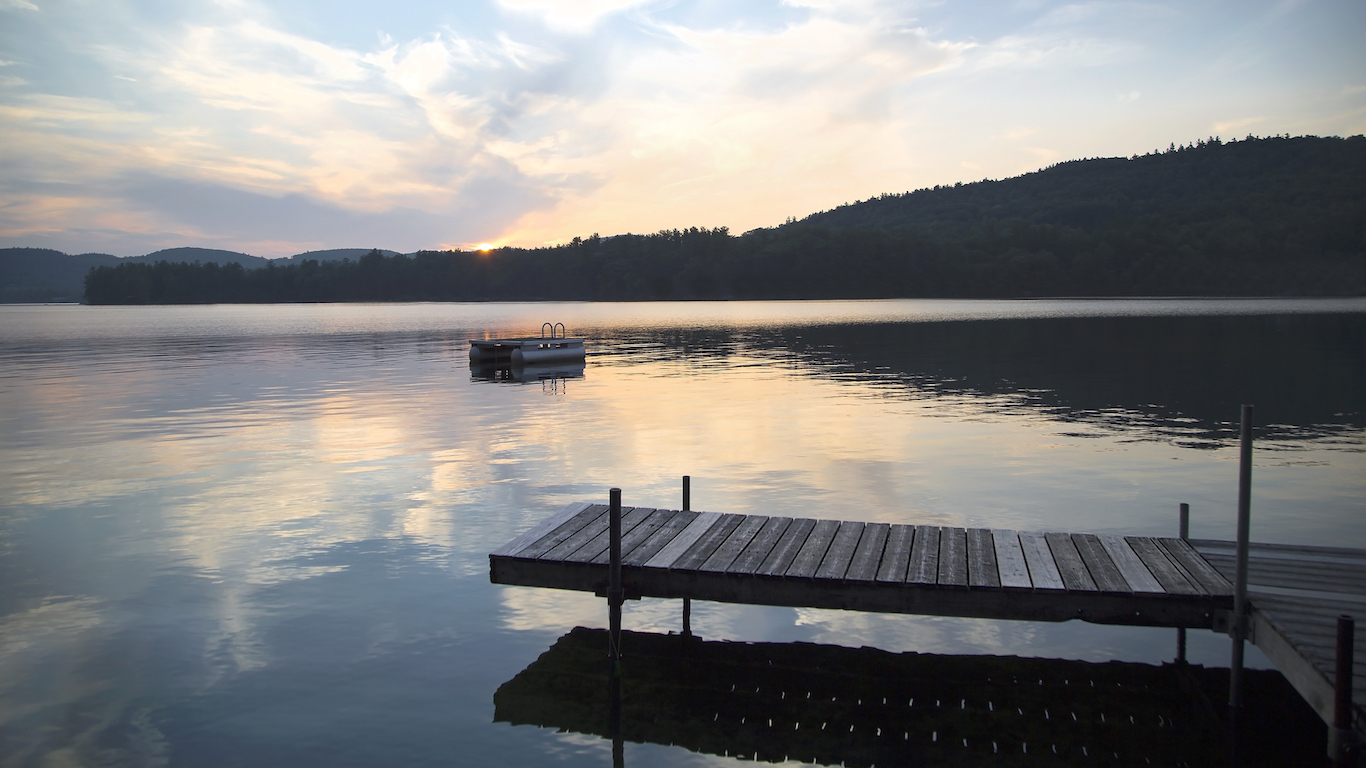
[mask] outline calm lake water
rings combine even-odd
[[[571,500],[600,499],[618,485],[628,505],[677,507],[680,475],[692,475],[694,509],[881,521],[1174,535],[1179,502],[1191,503],[1193,536],[1233,538],[1238,404],[1257,405],[1253,539],[1366,547],[1366,300],[932,301],[747,303],[317,305],[172,307],[0,306],[0,761],[7,765],[611,765],[610,744],[592,736],[493,722],[493,693],[575,626],[606,626],[604,602],[585,595],[489,585],[486,554]],[[696,603],[692,628],[707,639],[822,642],[852,647],[1160,663],[1175,655],[1172,630],[941,619]],[[530,381],[472,375],[467,363],[468,338],[535,334],[545,320],[591,339],[582,376]],[[660,745],[628,744],[631,765],[728,765],[737,761]],[[679,629],[678,602],[628,602],[624,626],[657,633]],[[1192,631],[1192,662],[1227,664],[1228,638]]]

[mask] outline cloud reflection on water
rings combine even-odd
[[[948,318],[1046,312],[1047,303],[827,302],[808,305],[414,305],[345,307],[0,308],[0,568],[0,670],[13,670],[0,696],[0,728],[26,736],[21,753],[92,756],[112,733],[138,733],[152,755],[162,731],[174,754],[241,756],[252,749],[288,763],[287,740],[335,757],[325,734],[350,729],[345,745],[426,759],[454,728],[484,756],[569,753],[601,757],[553,738],[486,730],[488,693],[572,625],[603,623],[602,602],[590,596],[490,586],[485,554],[563,504],[623,487],[628,505],[676,506],[679,474],[692,474],[694,507],[721,511],[1028,528],[1171,533],[1178,501],[1192,502],[1196,535],[1231,534],[1235,457],[1200,398],[1201,377],[1125,400],[1138,382],[1087,381],[1085,364],[1045,387],[1032,364],[946,343],[930,356],[924,342],[954,338],[946,324],[901,335],[923,343],[897,359],[847,338],[878,316]],[[980,651],[1153,661],[1170,656],[1170,632],[698,604],[693,625],[704,637],[867,644],[894,650]],[[1366,546],[1366,441],[1352,404],[1320,403],[1298,413],[1330,413],[1328,425],[1287,423],[1255,465],[1254,538]],[[596,338],[585,374],[559,388],[473,379],[466,363],[464,338],[533,329],[548,315]],[[627,606],[627,628],[661,632],[679,628],[676,601],[639,601]],[[1195,420],[1208,445],[1196,450],[1160,431],[1171,413]],[[1201,635],[1192,645],[1217,660],[1228,641]],[[1064,315],[1117,307],[1077,301],[1057,311]],[[418,704],[434,708],[407,726],[397,716]],[[81,717],[85,730],[42,730]]]

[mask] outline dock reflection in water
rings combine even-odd
[[[1189,666],[904,653],[813,644],[717,642],[655,633],[623,632],[624,672],[619,703],[609,695],[606,631],[578,627],[559,639],[548,651],[494,694],[495,720],[615,738],[614,761],[621,765],[621,740],[679,746],[691,751],[768,762],[796,761],[849,767],[935,764],[1032,766],[1099,762],[1112,765],[1224,765],[1223,731],[1214,713],[1226,695],[1227,670]],[[1249,670],[1254,716],[1268,727],[1250,729],[1259,765],[1318,765],[1324,727],[1277,672]],[[619,731],[612,725],[614,703],[620,707]]]

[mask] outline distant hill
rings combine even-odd
[[[72,255],[52,249],[38,248],[0,248],[0,303],[66,301],[81,301],[84,295],[84,280],[91,267],[139,263],[154,264],[161,261],[170,263],[239,264],[246,269],[257,269],[272,263],[281,266],[297,263],[306,259],[321,261],[357,260],[371,250],[363,248],[337,249],[303,253],[288,258],[272,260],[233,251],[193,247],[177,247],[138,256],[121,258],[108,254],[93,253]],[[386,256],[398,255],[396,251],[380,250]]]
[[[154,263],[158,261],[192,263],[197,261],[206,264],[212,262],[221,265],[231,263],[241,264],[249,270],[266,266],[271,260],[262,257],[224,250],[193,247],[178,247],[158,251],[141,256],[129,257],[121,260],[127,262],[147,262]]]
[[[1129,227],[1145,219],[1159,219],[1173,231],[1193,227],[1235,239],[1234,247],[1257,247],[1244,237],[1292,238],[1311,250],[1346,253],[1362,250],[1362,207],[1366,191],[1366,139],[1358,136],[1347,139],[1310,137],[1257,139],[1225,143],[1215,139],[1142,156],[1073,160],[1006,180],[977,182],[882,196],[807,216],[796,225],[872,230],[915,229],[930,232],[963,232],[990,222],[1012,221],[1092,233]]]
[[[95,253],[72,255],[51,249],[33,248],[0,248],[0,302],[7,303],[19,302],[80,301],[84,293],[83,279],[91,267],[117,265],[122,261],[113,255]]]
[[[277,265],[284,263],[298,263],[305,260],[316,260],[320,262],[348,260],[357,261],[374,249],[364,248],[344,248],[342,249],[335,249],[304,252],[282,260],[277,260]],[[399,252],[385,249],[377,249],[382,255],[389,257],[400,255]]]

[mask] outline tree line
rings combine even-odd
[[[230,302],[729,299],[1205,295],[1366,295],[1366,137],[1345,139],[1309,137],[1203,141],[1142,156],[1070,161],[1025,176],[887,195],[735,236],[725,226],[581,238],[554,247],[435,252],[387,256],[375,250],[356,261],[310,261],[250,270],[234,264],[160,262],[96,267],[85,278],[89,303],[211,303]]]

